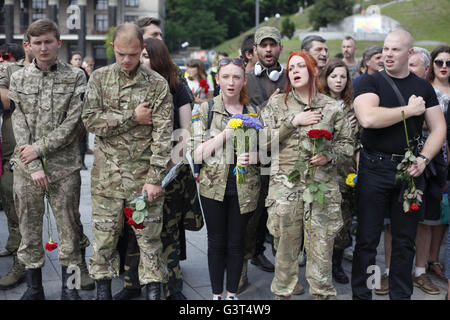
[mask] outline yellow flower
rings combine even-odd
[[[258,117],[258,114],[246,114],[249,116],[254,117]]]
[[[355,173],[352,173],[348,174],[348,175],[346,179],[346,184],[351,187],[354,188],[355,186],[354,178],[357,176]]]
[[[243,123],[242,119],[231,119],[228,123],[228,125],[235,129],[236,129],[242,126],[242,121]]]

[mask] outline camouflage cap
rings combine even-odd
[[[281,42],[281,36],[280,32],[277,28],[273,27],[266,26],[258,29],[255,34],[255,44],[258,45],[266,38],[270,38],[279,43]]]

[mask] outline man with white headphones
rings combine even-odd
[[[271,95],[281,92],[285,86],[285,81],[286,77],[284,68],[280,65],[278,61],[282,48],[280,31],[274,27],[260,27],[255,34],[255,42],[253,48],[254,54],[258,56],[258,61],[255,65],[253,71],[248,72],[247,92],[251,99],[250,103],[261,108],[266,105]]]
[[[253,70],[248,71],[247,93],[250,98],[250,105],[257,106],[259,110],[266,105],[270,97],[283,91],[285,86],[286,78],[286,71],[278,62],[279,57],[282,50],[280,31],[274,27],[261,27],[255,32],[253,50],[258,59]],[[267,211],[265,207],[265,200],[268,190],[268,181],[269,175],[261,176],[262,182],[259,202],[258,206],[248,224],[247,231],[244,262],[241,278],[239,285],[238,292],[242,292],[248,284],[247,269],[248,259],[251,259],[251,263],[260,269],[267,272],[274,272],[275,266],[264,256],[264,243],[267,231]]]

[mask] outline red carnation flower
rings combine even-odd
[[[208,85],[207,81],[202,79],[202,80],[199,81],[199,87],[202,87],[204,89],[204,93],[207,94],[209,89],[209,85]]]
[[[52,251],[57,248],[57,243],[55,242],[47,242],[45,246],[45,249],[48,251]]]
[[[128,208],[124,208],[124,213],[127,218],[131,218],[133,214],[133,209],[131,208],[126,207]]]
[[[409,212],[415,211],[419,210],[419,206],[415,203],[412,203],[410,207]]]
[[[323,132],[322,131],[324,130],[311,129],[313,130],[308,131],[307,135],[312,138],[318,138],[322,136],[323,136]]]
[[[137,229],[144,229],[144,227],[143,223],[137,224],[136,224],[134,220],[130,217],[127,221],[128,224],[136,228]]]
[[[323,137],[324,137],[328,140],[333,140],[333,134],[326,130],[321,130],[322,132]]]

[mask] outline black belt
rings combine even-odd
[[[388,160],[399,163],[404,159],[404,154],[392,154],[375,151],[364,148],[364,151],[373,156],[380,158],[380,160]]]

